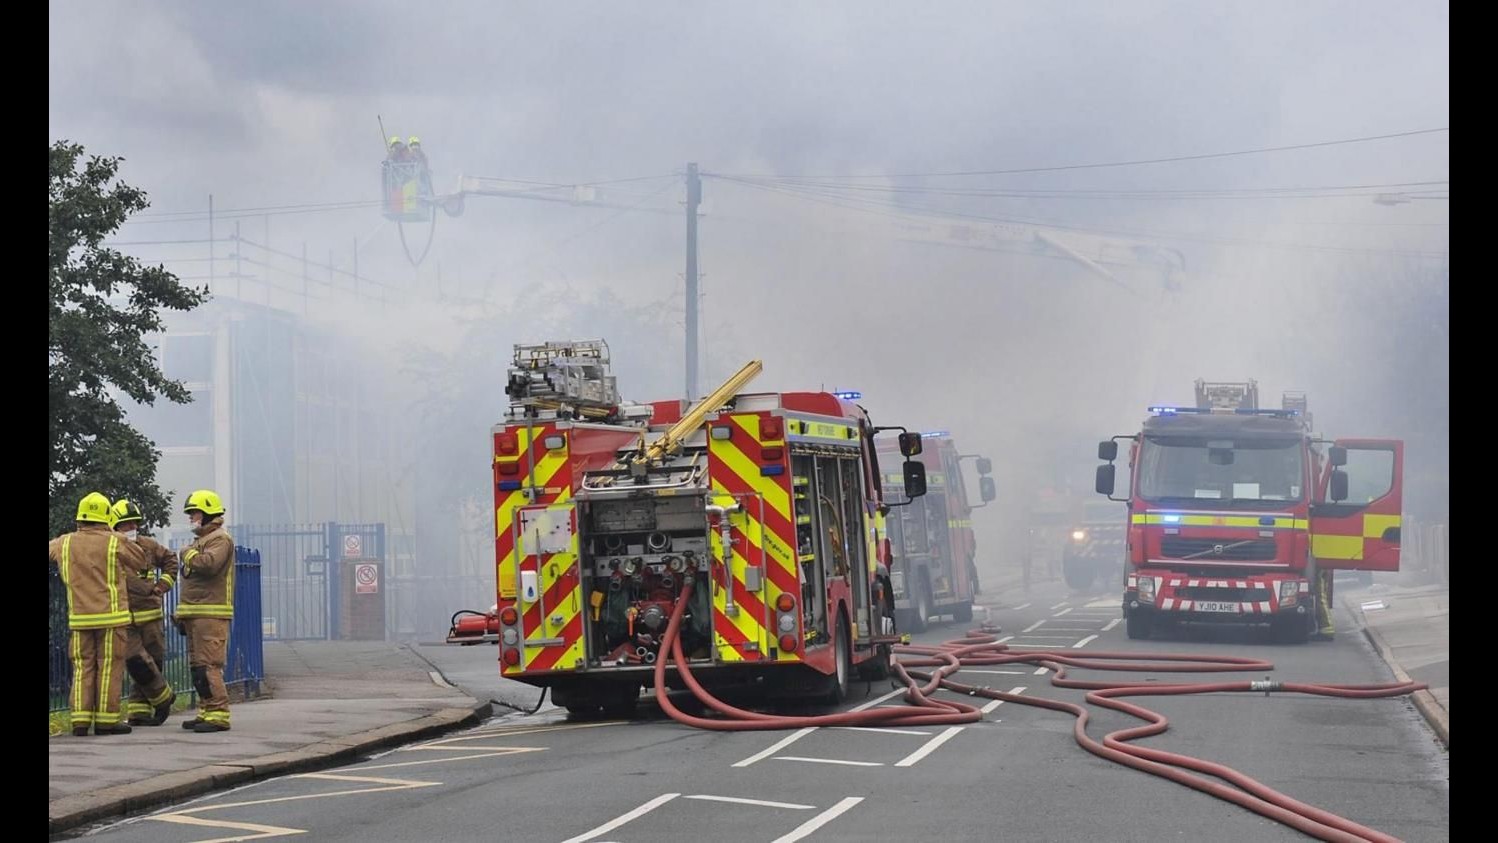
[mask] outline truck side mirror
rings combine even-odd
[[[1097,467],[1096,473],[1095,488],[1097,493],[1111,497],[1115,488],[1115,467],[1111,462]]]
[[[979,457],[976,462],[976,466],[977,470],[980,475],[988,475],[992,473],[992,465],[991,460],[985,457]]]
[[[1333,469],[1330,478],[1330,497],[1333,502],[1339,502],[1347,499],[1349,492],[1349,480],[1346,472],[1339,469]]]
[[[903,457],[911,457],[916,456],[922,453],[922,438],[920,432],[903,432],[898,436],[899,446]]]
[[[983,502],[986,503],[993,501],[996,497],[996,490],[994,481],[991,477],[985,476],[980,478],[980,495]]]
[[[1098,459],[1111,462],[1117,458],[1117,441],[1109,440],[1098,443]]]
[[[927,490],[926,473],[926,468],[922,462],[907,460],[903,465],[903,478],[905,495],[909,501],[925,495]]]
[[[1329,461],[1332,466],[1342,466],[1347,464],[1347,448],[1339,446],[1332,446],[1329,451]]]

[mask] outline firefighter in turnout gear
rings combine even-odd
[[[1316,579],[1317,589],[1315,609],[1317,624],[1317,630],[1313,637],[1315,640],[1328,641],[1335,639],[1333,592],[1334,571],[1327,569],[1323,569],[1318,572]]]
[[[232,536],[223,528],[225,509],[219,495],[209,490],[197,490],[188,496],[184,509],[190,519],[196,539],[180,556],[181,589],[174,620],[187,637],[192,680],[198,695],[198,716],[183,722],[183,728],[202,733],[230,730],[229,702],[223,676],[230,625],[233,614],[235,549]]]
[[[169,717],[176,695],[161,674],[165,664],[165,640],[163,618],[162,595],[173,588],[178,567],[175,554],[149,537],[138,534],[143,518],[137,506],[128,500],[122,498],[112,507],[116,533],[140,547],[145,567],[132,573],[126,583],[133,621],[127,629],[126,669],[132,680],[132,688],[125,708],[131,726],[159,726]]]
[[[88,735],[91,726],[97,735],[128,734],[132,728],[122,721],[120,708],[130,611],[126,583],[131,573],[145,565],[140,548],[112,530],[113,516],[109,499],[96,491],[81,499],[76,513],[76,530],[49,542],[49,561],[56,564],[67,592],[70,645],[73,674],[70,696],[70,718],[74,736]]]

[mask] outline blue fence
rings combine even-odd
[[[258,694],[264,675],[262,607],[261,559],[259,550],[236,546],[234,603],[235,615],[231,628],[224,680],[228,686],[241,688],[248,697]],[[49,637],[49,702],[51,711],[67,711],[72,668],[68,650],[69,636],[65,588],[55,567],[50,572]],[[166,664],[161,666],[164,675],[179,696],[196,703],[196,693],[192,686],[185,639],[168,622],[166,632]],[[169,616],[176,608],[178,589],[165,595],[164,606]],[[130,679],[125,677],[125,694],[129,693]]]

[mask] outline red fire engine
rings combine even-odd
[[[1096,491],[1128,505],[1128,560],[1123,605],[1129,638],[1147,638],[1155,628],[1184,621],[1268,624],[1279,641],[1302,643],[1312,634],[1330,635],[1332,570],[1397,571],[1399,566],[1403,442],[1397,440],[1343,439],[1328,442],[1313,435],[1304,393],[1285,393],[1281,409],[1259,409],[1257,384],[1197,382],[1195,407],[1153,406],[1139,433],[1099,443]],[[1118,439],[1130,442],[1127,497],[1113,497]]]
[[[996,495],[989,459],[980,456],[960,454],[949,434],[944,431],[922,433],[923,451],[919,458],[927,467],[927,495],[921,499],[902,502],[903,477],[899,474],[884,474],[884,493],[894,511],[889,517],[889,535],[892,548],[891,579],[898,629],[914,632],[925,631],[930,617],[950,614],[958,622],[970,621],[979,583],[975,562],[976,548],[970,513],[992,501]],[[960,463],[965,459],[976,459],[981,504],[971,504]],[[880,444],[880,455],[890,460],[899,456],[893,442]]]
[[[752,682],[775,695],[842,700],[854,671],[879,677],[888,669],[890,645],[897,643],[887,577],[888,545],[875,520],[884,508],[874,436],[882,430],[853,402],[823,392],[738,393],[761,369],[756,360],[694,407],[680,400],[633,406],[620,403],[603,341],[576,341],[517,347],[507,389],[512,402],[509,419],[493,429],[497,576],[497,605],[489,615],[455,619],[449,642],[496,641],[502,676],[549,689],[555,703],[573,712],[632,711],[642,684],[649,682],[669,617],[689,577],[693,583],[680,634],[689,665],[702,684],[720,687]],[[905,461],[906,495],[924,495],[925,466]],[[919,454],[920,434],[901,432],[902,453]]]

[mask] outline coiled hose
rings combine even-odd
[[[723,731],[782,730],[808,727],[949,725],[981,721],[983,714],[975,705],[931,697],[937,690],[1065,712],[1076,717],[1073,734],[1077,743],[1096,756],[1197,789],[1325,841],[1399,843],[1396,838],[1287,796],[1227,766],[1189,756],[1133,745],[1132,741],[1166,732],[1169,724],[1164,715],[1118,698],[1216,693],[1296,693],[1356,699],[1402,696],[1428,687],[1421,682],[1350,685],[1248,681],[1181,684],[1117,683],[1068,679],[1066,667],[1110,671],[1199,673],[1273,670],[1272,662],[1247,657],[1095,652],[1084,654],[1013,650],[983,629],[968,632],[964,638],[934,646],[896,646],[892,672],[906,687],[907,708],[881,708],[813,716],[771,715],[734,707],[709,694],[694,677],[679,640],[680,623],[694,583],[688,578],[671,614],[654,671],[656,701],[671,718],[688,726]],[[962,668],[1017,663],[1043,666],[1053,671],[1052,686],[1087,690],[1086,701],[1140,719],[1145,724],[1110,732],[1099,741],[1086,734],[1090,714],[1085,706],[1058,700],[1006,693],[951,680]],[[683,712],[671,701],[664,681],[669,662],[697,700],[723,717],[700,717]],[[1196,772],[1221,780],[1215,781],[1192,774]],[[936,668],[928,673],[914,668]]]

